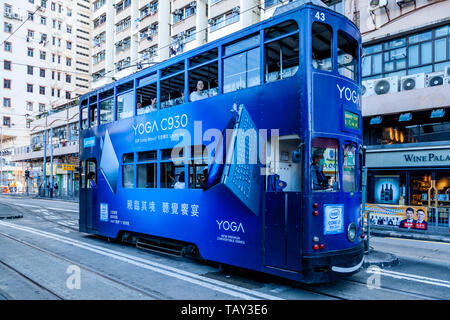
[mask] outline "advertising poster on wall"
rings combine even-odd
[[[365,218],[367,222],[367,214],[370,213],[370,223],[373,225],[381,225],[399,227],[399,228],[408,229],[427,230],[428,212],[428,208],[420,206],[399,206],[380,204],[365,204]]]
[[[399,175],[394,175],[392,176],[375,176],[374,195],[375,203],[380,204],[399,204],[400,193],[399,182]]]

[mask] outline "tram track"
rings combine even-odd
[[[45,286],[29,277],[4,261],[0,260],[0,264],[9,270],[17,274],[21,277],[25,279],[29,282],[43,290],[49,293],[53,296],[58,300],[65,300],[65,299]]]
[[[48,217],[50,216],[54,217],[56,214],[51,215],[47,215],[43,212],[57,212],[57,215],[70,221],[74,221],[79,222],[71,216],[60,212],[65,210],[63,209],[59,210],[55,208],[49,209],[51,208],[47,208],[40,206],[32,206],[36,208],[31,210],[31,207],[20,205],[14,205],[8,202],[2,201],[2,205],[3,204],[9,207],[13,210],[17,210],[15,206],[18,206],[27,213],[33,216],[36,216],[44,220],[65,228],[67,228],[79,232],[78,228],[73,227],[67,224],[68,223],[63,223],[59,220],[53,219]]]
[[[443,298],[427,295],[420,293],[416,293],[407,291],[402,289],[398,289],[385,286],[379,286],[381,287],[375,290],[381,290],[388,291],[392,293],[400,293],[404,295],[408,295],[415,298],[416,299],[425,300],[423,299],[430,300],[443,300]],[[343,278],[342,281],[354,283],[368,287],[367,286],[369,285],[367,283],[359,281],[355,279],[347,279]]]
[[[69,259],[65,257],[32,244],[25,241],[4,233],[0,231],[0,235],[11,240],[55,258],[79,267],[79,268],[97,276],[124,287],[154,300],[166,300],[172,298],[164,295],[164,294],[157,292],[152,292],[137,287],[125,282],[99,272],[92,268],[73,260]],[[1,264],[21,275],[23,277],[37,285],[41,288],[49,292],[60,299],[63,300],[65,299],[53,292],[49,289],[25,275],[13,267],[9,265],[2,261],[0,261],[0,265]]]

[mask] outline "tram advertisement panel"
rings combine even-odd
[[[365,206],[366,222],[367,220],[367,214],[370,213],[370,223],[373,225],[379,225],[392,226],[407,229],[427,230],[428,208],[421,206],[399,206],[383,204],[366,204]]]

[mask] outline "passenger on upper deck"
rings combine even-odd
[[[208,94],[203,91],[204,87],[204,84],[202,80],[200,80],[197,82],[196,91],[191,92],[189,99],[190,97],[190,101],[196,101],[208,98]]]
[[[147,106],[143,107],[142,104],[143,103],[138,102],[137,105],[137,114],[139,115],[155,111],[157,110],[156,106],[157,100],[156,96],[151,99],[151,104]]]

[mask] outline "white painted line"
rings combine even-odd
[[[0,221],[0,225],[12,228],[55,240],[93,252],[143,268],[204,287],[216,291],[220,292],[242,299],[255,299],[255,297],[261,299],[278,300],[282,300],[281,298],[259,292],[216,280],[204,277],[184,270],[171,267],[145,259],[126,254],[120,252],[97,246],[80,241],[55,234],[32,228],[13,224]]]
[[[432,285],[436,286],[440,286],[450,288],[450,282],[445,280],[431,278],[417,275],[401,273],[399,272],[390,271],[383,269],[374,268],[372,269],[368,269],[367,272],[370,273],[374,273],[394,278],[418,282]]]
[[[78,213],[79,211],[80,210],[67,209],[61,208],[49,207],[45,207],[44,209],[47,209],[60,211],[73,212]],[[26,207],[35,208],[43,209],[43,208],[42,206],[31,205],[19,203],[9,203],[14,205]]]

